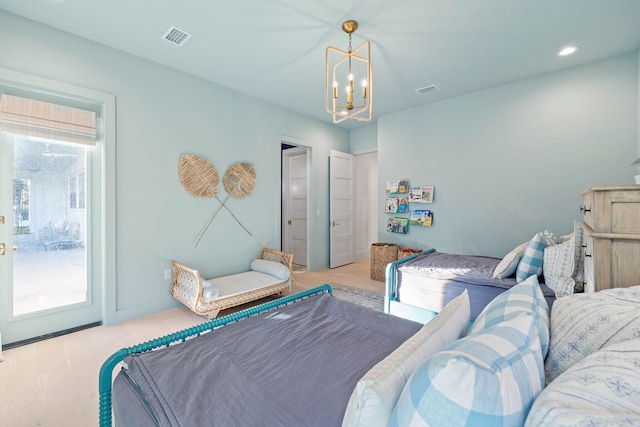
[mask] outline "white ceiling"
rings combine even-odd
[[[182,0],[0,0],[0,8],[85,38],[177,69],[280,106],[329,122],[332,118],[324,109],[324,68],[325,48],[330,45],[346,50],[348,38],[341,28],[342,21],[353,18],[361,24],[353,37],[354,48],[366,39],[370,41],[374,88],[374,117],[470,92],[640,49],[640,0],[320,0]],[[174,46],[161,38],[171,25],[193,35],[182,47]],[[575,44],[581,49],[570,57],[556,57],[557,50],[568,44]],[[439,91],[418,95],[414,90],[433,84],[438,85]],[[350,129],[363,123],[348,119],[342,126]]]

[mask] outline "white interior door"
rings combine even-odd
[[[330,267],[334,268],[354,262],[354,155],[331,150],[330,155],[329,173],[330,177]]]
[[[293,263],[299,266],[307,266],[308,238],[308,149],[304,147],[296,147],[282,151],[283,176],[282,180],[283,202],[282,228],[283,232],[283,250],[294,254]]]

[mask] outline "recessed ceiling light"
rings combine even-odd
[[[566,56],[570,55],[574,53],[578,50],[578,47],[574,46],[567,46],[560,50],[557,54],[557,56]]]

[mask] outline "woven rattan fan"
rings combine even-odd
[[[198,197],[216,198],[220,203],[220,205],[205,224],[195,240],[193,245],[198,246],[201,239],[220,210],[224,207],[245,231],[250,235],[251,233],[225,205],[229,198],[242,199],[250,195],[255,187],[256,179],[255,169],[251,163],[243,162],[232,165],[223,177],[223,185],[228,194],[224,200],[220,200],[217,195],[217,191],[220,180],[216,169],[212,163],[205,159],[191,154],[183,154],[180,159],[179,168],[180,181],[185,189],[191,194]]]
[[[244,162],[235,164],[226,172],[223,181],[223,185],[229,196],[230,196],[236,199],[243,199],[252,193],[256,183],[256,174],[252,164]]]
[[[185,189],[193,196],[202,197],[216,197],[220,180],[216,169],[212,163],[203,158],[189,154],[185,154],[180,157],[179,171],[180,181]]]

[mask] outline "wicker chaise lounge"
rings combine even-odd
[[[276,294],[283,294],[291,288],[293,269],[293,254],[267,248],[263,248],[260,258],[252,261],[250,271],[230,275],[206,280],[201,277],[198,271],[185,266],[173,260],[172,262],[174,273],[172,285],[170,291],[173,296],[196,314],[205,316],[210,319],[215,318],[219,311]]]

